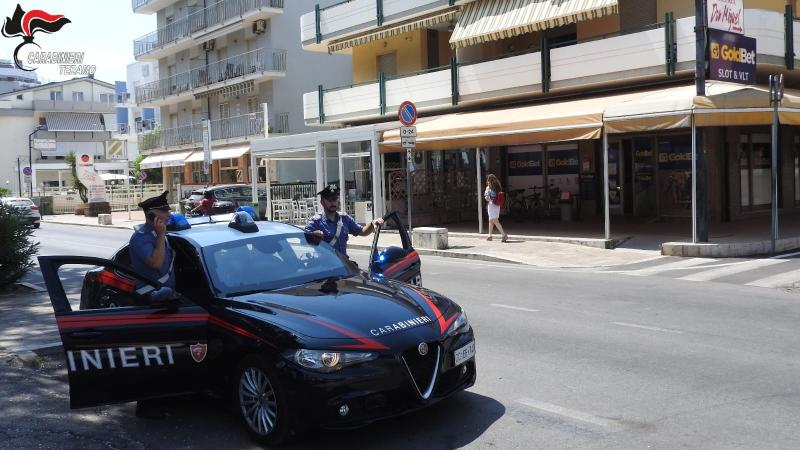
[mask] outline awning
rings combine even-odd
[[[618,0],[507,0],[501,1],[481,0],[465,5],[449,42],[453,48],[460,48],[481,43],[493,41],[573,23],[580,21],[593,19],[618,13]]]
[[[603,124],[603,111],[610,105],[640,97],[642,93],[632,93],[558,102],[499,110],[447,115],[417,125],[416,150],[440,150],[456,148],[530,144],[576,140],[597,139],[601,136]],[[402,151],[398,128],[384,133],[381,151],[386,152]]]
[[[358,46],[374,41],[384,39],[419,29],[431,27],[441,23],[453,20],[457,17],[458,12],[458,8],[451,8],[444,11],[440,11],[424,16],[418,17],[412,20],[388,25],[366,33],[340,40],[334,40],[328,44],[328,52],[332,53]]]
[[[772,123],[773,110],[769,101],[769,90],[763,87],[711,81],[706,83],[706,96],[696,96],[696,88],[694,84],[659,90],[632,100],[611,106],[606,111],[604,117],[608,133],[621,133],[686,128],[691,126],[691,117],[694,115],[696,125],[701,127],[719,126],[767,125]],[[800,91],[786,90],[779,112],[779,121],[784,124],[800,124]]]
[[[102,132],[107,130],[103,124],[102,115],[95,113],[76,113],[52,112],[50,113],[44,113],[47,129],[49,131],[83,131]]]
[[[117,118],[116,114],[103,114],[104,123],[105,131],[118,132],[118,127]]]
[[[230,148],[226,148],[214,150],[211,151],[211,160],[217,160],[234,158],[238,158],[247,153],[250,149],[250,147],[232,147]],[[203,151],[196,151],[189,156],[184,162],[200,162],[204,161],[204,155]]]
[[[161,163],[163,156],[161,155],[149,155],[141,161],[139,165],[141,169],[148,169],[159,168],[161,167]]]
[[[174,167],[183,166],[188,158],[192,152],[181,152],[177,153],[173,153],[160,155],[162,156],[161,165],[163,167]]]

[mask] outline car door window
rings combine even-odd
[[[417,253],[414,249],[407,231],[396,213],[392,213],[384,217],[384,224],[381,228],[376,230],[370,258],[370,272],[379,276],[421,285],[421,262]]]

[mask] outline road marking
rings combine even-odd
[[[641,325],[623,322],[613,322],[613,324],[621,326],[633,328],[642,329],[653,331],[670,333],[677,334],[683,334],[683,332],[681,331],[668,329],[657,327]]]
[[[770,257],[770,259],[777,259],[788,258],[794,256],[800,255],[800,252],[795,252],[793,253],[778,255]]]
[[[521,311],[532,312],[539,312],[539,310],[520,307],[513,306],[509,305],[499,304],[491,304],[491,306],[508,309]]]
[[[629,271],[620,272],[628,275],[637,276],[648,276],[668,271],[687,269],[699,265],[716,261],[715,259],[701,258],[690,258],[665,264]]]
[[[524,398],[516,400],[519,403],[531,408],[547,413],[590,424],[604,428],[611,429],[622,428],[618,422],[600,417],[587,413],[570,409],[555,405]]]
[[[747,283],[745,284],[749,286],[764,287],[775,288],[792,286],[796,282],[800,281],[800,270],[795,270],[764,278]]]
[[[721,267],[692,274],[679,278],[680,280],[697,281],[708,281],[760,268],[788,262],[788,260],[772,259],[759,259],[741,262],[729,265],[725,267]]]

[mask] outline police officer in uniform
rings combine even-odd
[[[171,214],[166,198],[168,191],[164,191],[161,195],[146,199],[137,205],[145,211],[146,220],[144,224],[137,226],[129,242],[131,267],[139,273],[160,282],[166,286],[174,288],[175,284],[174,272],[172,268],[174,256],[165,236],[167,224]],[[137,288],[142,286],[138,283]]]
[[[323,214],[317,214],[311,217],[306,224],[305,231],[319,235],[339,252],[347,256],[347,245],[348,235],[359,236],[367,236],[371,234],[376,226],[383,225],[383,219],[378,218],[363,226],[358,223],[346,213],[339,213],[339,188],[335,185],[329,185],[316,194],[321,198],[320,202],[323,210]]]

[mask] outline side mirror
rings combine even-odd
[[[153,306],[161,306],[165,307],[175,305],[180,297],[180,296],[175,290],[170,287],[165,286],[150,292],[150,301]]]

